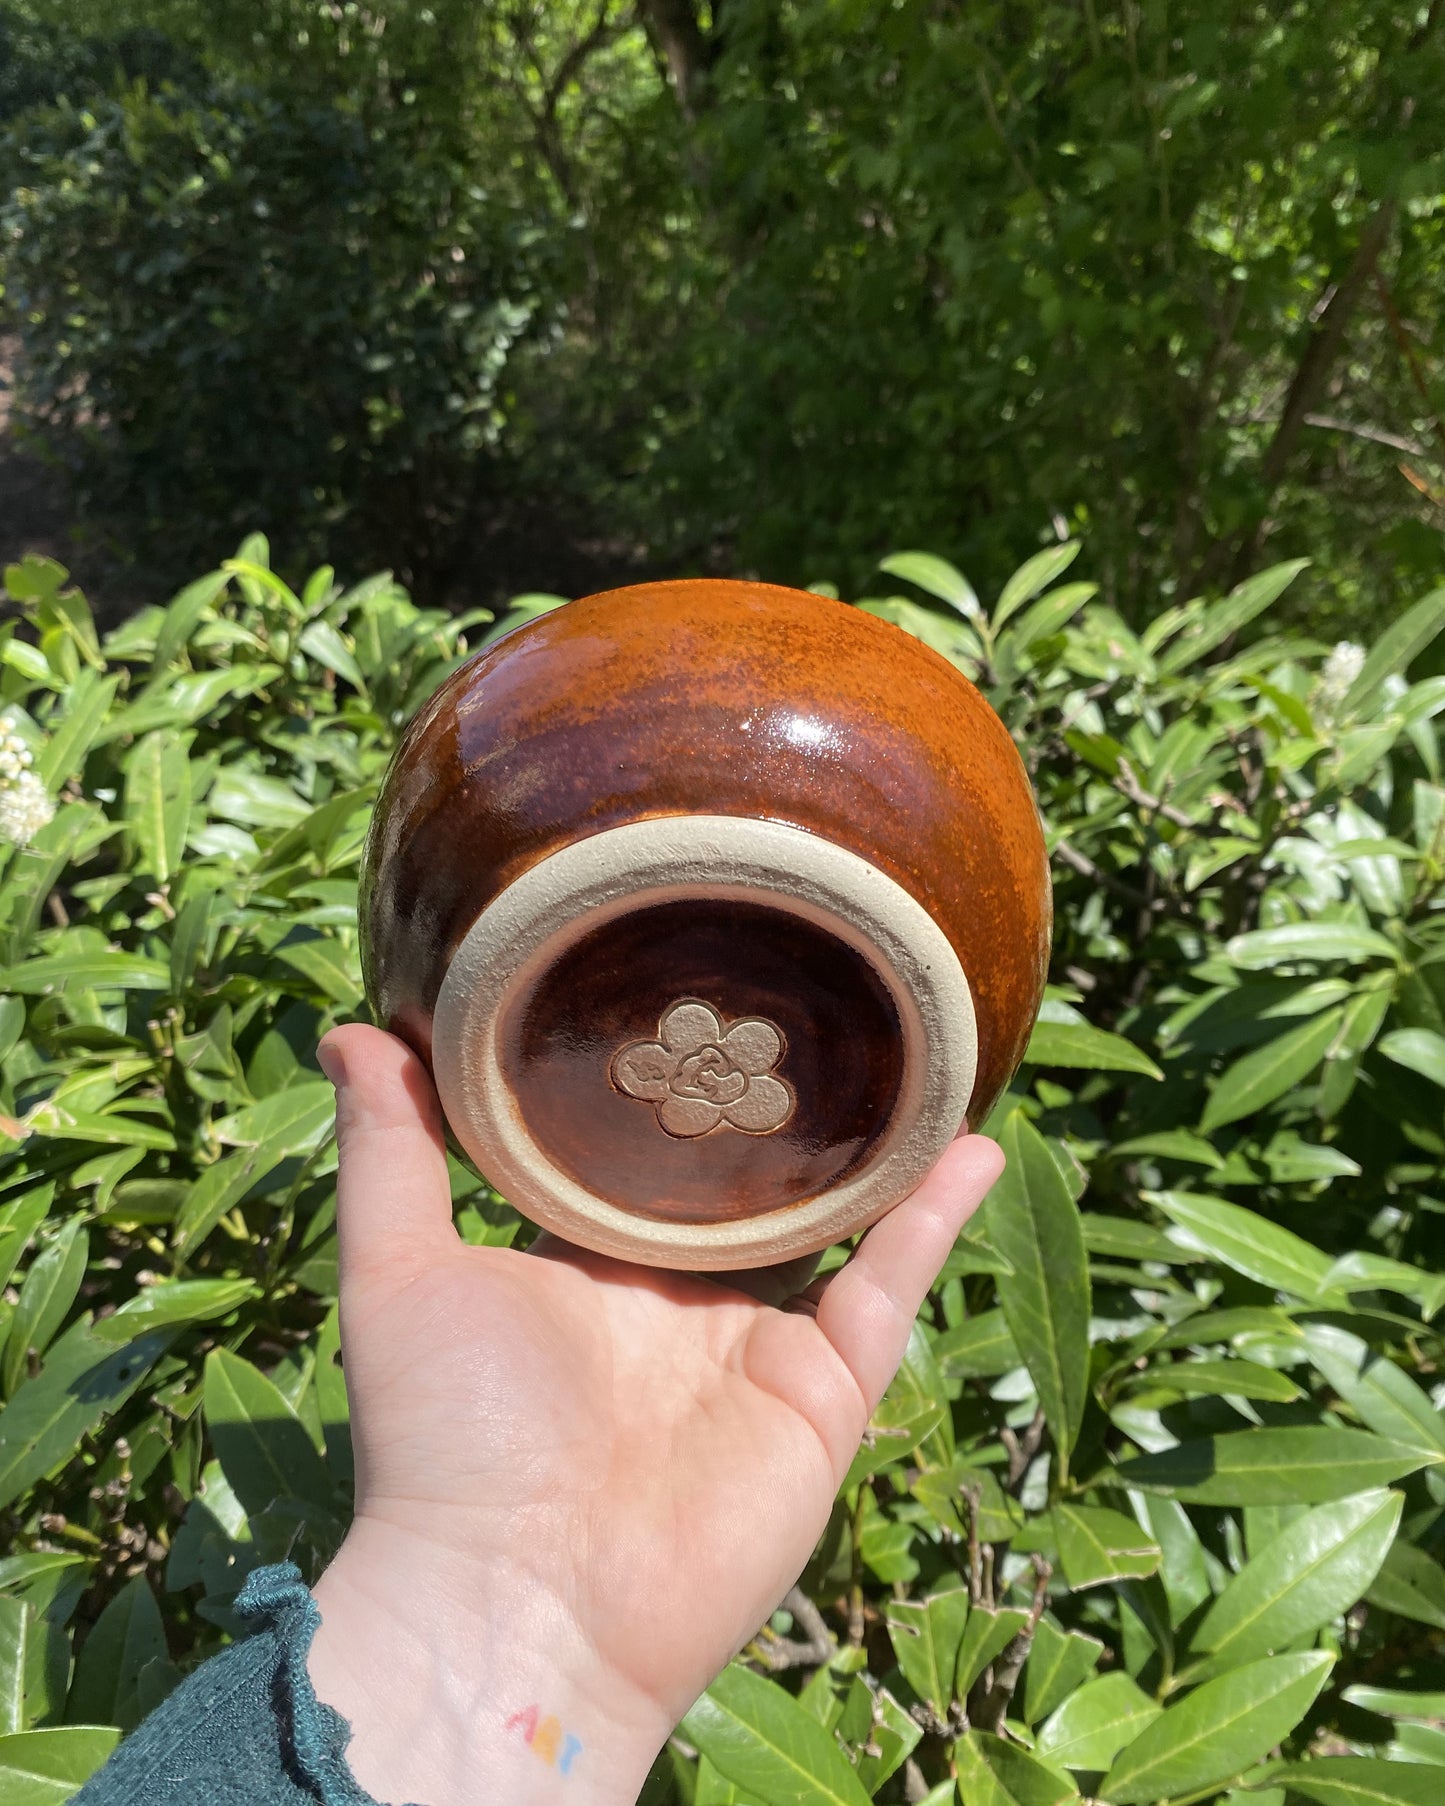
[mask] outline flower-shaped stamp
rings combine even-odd
[[[751,1135],[769,1134],[781,1128],[793,1112],[795,1099],[791,1086],[772,1072],[786,1050],[783,1036],[774,1024],[760,1017],[741,1018],[727,1025],[710,1004],[686,997],[673,1004],[662,1017],[656,1042],[631,1042],[619,1050],[611,1062],[611,1080],[625,1095],[655,1104],[659,1125],[669,1134],[683,1139],[703,1135],[725,1124]]]

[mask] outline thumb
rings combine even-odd
[[[444,1249],[454,1238],[442,1116],[429,1075],[420,1059],[401,1041],[377,1029],[356,1023],[331,1031],[317,1048],[318,1064],[336,1088],[338,1153],[338,1241],[342,1277],[385,1266],[408,1265]]]

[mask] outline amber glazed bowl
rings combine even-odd
[[[948,662],[890,623],[816,595],[740,581],[654,583],[581,600],[514,630],[457,669],[409,725],[383,784],[363,868],[361,920],[367,990],[378,1021],[408,1042],[430,1066],[451,1131],[472,1162],[519,1210],[573,1242],[634,1261],[699,1270],[765,1265],[822,1248],[870,1223],[908,1195],[954,1136],[985,1118],[1021,1060],[1044,986],[1052,916],[1047,861],[1034,798],[1011,737],[978,693]]]

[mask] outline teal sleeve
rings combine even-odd
[[[351,1732],[344,1718],[315,1697],[306,1668],[307,1651],[321,1616],[297,1568],[288,1563],[255,1570],[236,1599],[235,1611],[256,1627],[250,1636],[204,1663],[148,1716],[74,1798],[73,1806],[315,1806],[378,1806],[353,1779],[344,1754]]]

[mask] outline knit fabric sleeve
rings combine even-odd
[[[307,1652],[321,1617],[297,1567],[287,1562],[253,1571],[235,1602],[235,1611],[254,1626],[249,1636],[202,1664],[125,1741],[74,1798],[73,1806],[316,1806],[379,1806],[355,1781],[344,1757],[351,1729],[339,1714],[316,1698],[307,1669]]]

